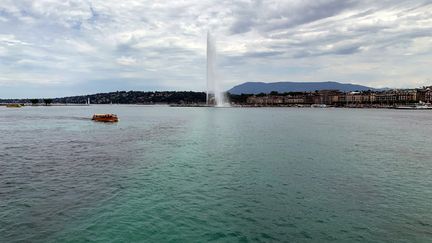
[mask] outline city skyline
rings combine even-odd
[[[225,89],[247,81],[335,81],[360,84],[373,87],[412,88],[430,84],[432,77],[429,70],[429,62],[432,52],[432,4],[427,1],[364,1],[360,3],[355,1],[238,1],[234,2],[196,1],[170,2],[140,1],[19,1],[4,0],[0,4],[0,98],[54,97],[120,90],[205,90],[205,61],[206,33],[210,29],[216,38],[219,64],[218,73]]]

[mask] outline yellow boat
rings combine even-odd
[[[24,106],[20,104],[19,104],[7,104],[6,107],[9,108],[20,108]]]
[[[118,122],[118,118],[117,115],[113,114],[94,114],[92,120],[96,121],[105,122]]]

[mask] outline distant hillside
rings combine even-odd
[[[355,91],[377,90],[370,87],[360,85],[352,84],[347,84],[335,82],[277,82],[273,83],[255,82],[247,82],[236,86],[227,91],[232,94],[248,94],[269,93],[272,91],[276,91],[281,93],[286,92],[305,92],[319,90],[339,90],[344,92]]]
[[[118,104],[187,104],[206,103],[206,92],[180,91],[167,91],[155,92],[133,91],[118,91],[116,92],[94,94],[50,99],[50,103],[81,104],[85,104],[90,99],[91,104],[111,104],[109,103]],[[0,103],[32,103],[32,99],[0,99]],[[45,102],[41,99],[34,99],[35,102],[41,104]]]
[[[154,92],[132,91],[116,91],[118,92],[102,93],[89,95],[69,97],[59,98],[52,99],[54,103],[85,103],[89,97],[91,104],[107,104],[111,103],[118,104],[165,104],[184,103],[188,104],[195,103],[204,103],[206,100],[206,93],[202,92],[182,91],[166,91]]]

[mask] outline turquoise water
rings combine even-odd
[[[269,242],[273,241],[312,242],[432,242],[432,111],[409,111],[354,109],[240,108],[221,109],[180,107],[111,106],[67,107],[27,107],[20,109],[0,109],[0,242]],[[121,121],[117,124],[94,123],[89,118],[93,113],[117,113]]]

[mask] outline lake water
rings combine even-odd
[[[229,242],[264,242],[275,241],[308,242],[432,242],[432,111],[369,110],[365,109],[257,108],[182,108],[143,106],[92,106],[0,108],[0,242],[204,242],[208,241]],[[117,113],[121,122],[116,124],[95,123],[89,119],[93,113]]]

